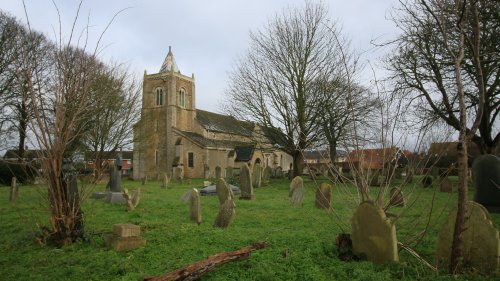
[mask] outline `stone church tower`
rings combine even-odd
[[[166,173],[171,176],[173,163],[182,165],[178,149],[173,131],[173,128],[189,131],[193,130],[193,121],[196,117],[195,102],[195,83],[194,74],[186,76],[181,73],[177,66],[170,47],[169,51],[158,73],[150,74],[144,73],[141,117],[141,121],[134,126],[134,178],[153,177]]]

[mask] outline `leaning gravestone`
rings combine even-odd
[[[330,210],[331,206],[331,187],[329,184],[325,183],[321,183],[319,187],[317,188],[316,193],[315,204],[316,208]]]
[[[289,197],[291,198],[291,202],[294,207],[301,206],[304,198],[305,191],[304,187],[303,180],[300,176],[296,176],[291,182],[290,187]]]
[[[256,198],[255,197],[253,190],[253,186],[252,181],[250,174],[250,170],[247,164],[246,163],[241,167],[239,176],[240,184],[240,190],[241,194],[240,195],[240,199],[252,200]]]
[[[365,256],[370,261],[377,264],[393,261],[399,261],[398,251],[397,246],[396,231],[395,227],[386,216],[383,210],[371,201],[363,201],[358,207],[351,220],[352,228],[352,233],[351,237],[353,246],[353,252],[359,256]]]
[[[480,203],[491,212],[500,213],[500,158],[494,155],[489,154],[485,155],[482,155],[476,158],[473,163],[472,168],[474,176],[475,191],[474,192],[474,201]]]
[[[214,225],[214,226],[224,228],[230,225],[234,219],[235,209],[234,196],[231,189],[227,184],[225,180],[221,178],[218,181],[216,187],[217,193],[219,197],[219,203],[220,201],[219,210]]]
[[[202,221],[201,214],[201,206],[200,195],[199,191],[195,188],[193,188],[190,193],[189,197],[190,215],[190,219],[194,221],[199,225]]]
[[[262,178],[262,184],[264,185],[268,185],[269,183],[272,171],[272,169],[268,166],[266,166],[263,171]]]
[[[222,170],[220,166],[216,166],[215,171],[215,177],[216,179],[220,179],[222,176]]]
[[[491,274],[492,273],[500,273],[500,245],[499,232],[492,224],[491,218],[487,210],[481,205],[472,201],[467,201],[467,212],[465,216],[467,219],[465,223],[465,230],[462,234],[463,240],[463,263],[469,265],[473,268],[481,273]],[[450,263],[451,251],[456,215],[456,208],[450,214],[447,220],[438,233],[438,239],[436,255],[436,259],[439,267],[444,268],[448,268]]]
[[[18,193],[17,179],[16,177],[12,177],[11,181],[11,185],[10,190],[9,200],[11,203],[15,203],[17,199]]]
[[[261,172],[261,167],[259,163],[255,163],[254,167],[253,168],[252,181],[253,187],[257,188],[261,187],[261,179],[262,181]]]
[[[163,178],[162,186],[160,186],[164,189],[166,189],[167,188],[169,183],[169,179],[167,174],[165,174]]]
[[[452,191],[453,190],[451,181],[446,177],[442,179],[441,178],[440,185],[440,192],[442,192],[451,193]]]
[[[401,188],[393,187],[390,191],[390,197],[388,205],[390,207],[403,207],[405,206],[405,202]]]

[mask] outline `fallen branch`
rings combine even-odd
[[[262,249],[267,247],[267,242],[263,241],[247,247],[238,250],[225,252],[210,256],[206,259],[187,266],[168,273],[162,276],[145,276],[144,279],[146,281],[159,281],[182,280],[195,280],[199,278],[203,275],[212,270],[217,266],[229,262],[233,261],[237,261],[247,259],[252,251]]]

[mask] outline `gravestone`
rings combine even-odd
[[[127,211],[133,211],[135,208],[132,203],[132,197],[129,193],[127,188],[124,188],[122,192],[123,193],[123,197],[125,198],[127,206]]]
[[[252,179],[252,183],[254,188],[258,188],[261,187],[261,179],[262,181],[261,174],[261,167],[259,163],[255,163],[254,167],[253,168]]]
[[[301,206],[304,198],[305,191],[304,187],[303,180],[300,176],[296,176],[291,182],[290,187],[289,197],[291,198],[291,202],[294,207]]]
[[[215,169],[215,176],[216,180],[220,179],[222,177],[221,172],[222,174],[222,170],[220,166],[216,166]]]
[[[209,179],[210,177],[210,167],[206,164],[204,164],[204,179]]]
[[[280,179],[284,178],[283,177],[283,172],[282,167],[278,166],[279,167],[276,167],[274,171],[275,177],[275,178]]]
[[[252,181],[250,174],[250,170],[247,164],[246,163],[241,167],[240,172],[239,178],[240,184],[240,190],[241,194],[240,195],[240,199],[252,200],[256,198],[255,197],[253,190],[253,186]]]
[[[262,184],[264,185],[268,185],[270,180],[272,169],[268,166],[266,166],[263,171],[262,178]]]
[[[110,186],[111,192],[120,192],[121,194],[121,178],[122,162],[121,153],[118,153],[115,159],[113,167],[112,172],[110,175]]]
[[[390,197],[388,205],[390,207],[403,207],[405,206],[405,202],[403,194],[401,188],[393,187],[390,191]]]
[[[329,184],[325,183],[321,183],[319,187],[317,188],[316,193],[315,204],[316,208],[330,210],[331,206],[331,187]]]
[[[167,174],[164,174],[163,180],[162,182],[162,186],[160,186],[164,189],[166,189],[167,188],[169,183],[169,179]]]
[[[226,178],[232,178],[233,176],[233,167],[229,166],[225,168],[226,172]]]
[[[424,177],[423,175],[421,182],[423,187],[426,188],[431,187],[433,182],[433,178],[431,176],[427,175],[425,175]]]
[[[235,210],[234,196],[231,189],[227,184],[225,180],[221,178],[218,181],[216,187],[217,193],[219,197],[219,203],[220,201],[219,210],[214,225],[214,226],[224,228],[229,226],[232,222],[234,220]]]
[[[453,190],[451,181],[446,177],[440,180],[440,190],[441,192],[452,193]]]
[[[363,201],[358,207],[351,220],[352,229],[351,240],[352,238],[353,252],[359,256],[365,256],[370,261],[377,264],[393,261],[399,261],[398,251],[397,246],[396,231],[395,227],[386,216],[383,210],[371,201]]]
[[[480,203],[491,212],[500,213],[500,158],[494,155],[486,154],[478,157],[473,161],[472,169],[474,176],[474,183],[475,187],[474,196],[474,201]]]
[[[144,176],[142,179],[142,185],[146,185],[147,183],[147,176]]]
[[[190,215],[190,219],[194,221],[199,225],[202,221],[201,214],[201,206],[200,195],[199,191],[195,188],[192,188],[189,197]]]
[[[184,172],[182,167],[177,166],[177,167],[174,168],[174,179],[181,181],[184,179]]]
[[[9,197],[9,202],[14,203],[16,202],[18,196],[18,192],[17,179],[16,177],[12,177],[11,182],[10,192]]]
[[[140,227],[136,225],[130,224],[114,224],[113,227],[113,234],[105,236],[106,245],[116,251],[127,251],[135,249],[142,247],[146,245],[146,240],[140,236]]]
[[[462,234],[463,240],[463,263],[469,265],[477,271],[484,274],[499,273],[500,267],[500,245],[499,232],[492,224],[491,218],[487,210],[481,205],[472,201],[467,201],[467,212],[465,216],[467,219],[465,223],[465,230]],[[448,268],[450,263],[451,251],[456,215],[456,207],[449,215],[447,220],[438,233],[438,238],[436,255],[436,259],[439,267],[444,268]]]

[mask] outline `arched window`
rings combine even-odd
[[[179,95],[178,99],[179,105],[180,106],[184,108],[185,106],[185,91],[182,87],[179,91]]]
[[[156,105],[158,106],[162,106],[163,104],[164,98],[163,89],[161,88],[157,88],[156,91]]]

